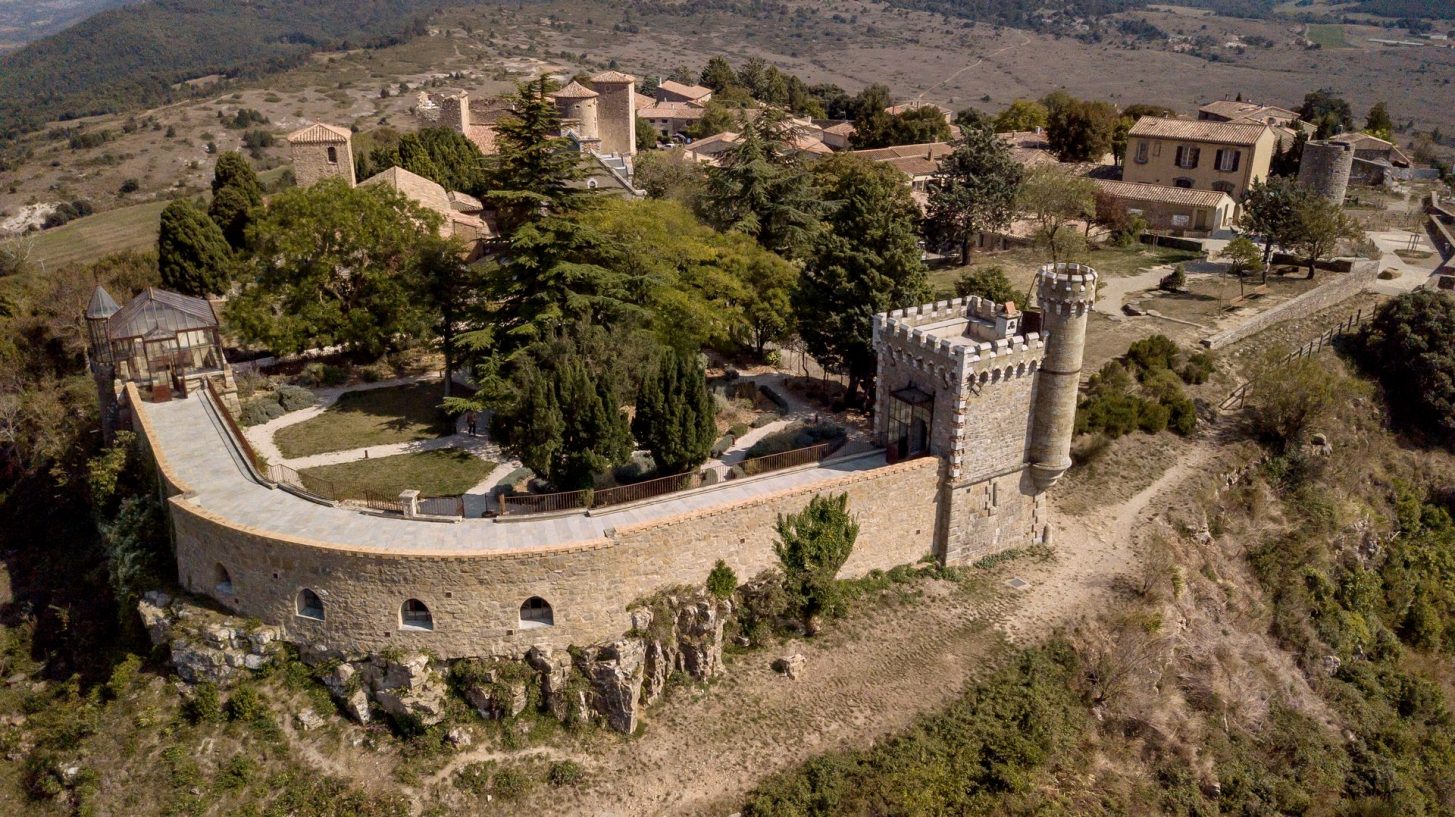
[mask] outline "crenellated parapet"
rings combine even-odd
[[[1089,311],[1096,297],[1098,274],[1093,268],[1079,263],[1061,262],[1060,263],[1043,265],[1037,277],[1039,302],[1044,312],[1065,315],[1080,316]]]

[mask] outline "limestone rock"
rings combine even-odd
[[[299,726],[304,732],[312,731],[325,725],[325,719],[312,709],[304,709],[295,716]]]
[[[375,660],[370,686],[374,700],[384,712],[395,717],[413,718],[423,725],[432,725],[443,720],[447,690],[441,675],[431,668],[429,657],[421,653],[414,653],[395,660],[380,658]]]
[[[774,662],[773,668],[791,680],[798,680],[803,673],[807,658],[799,652],[794,652],[781,657]]]
[[[576,667],[591,685],[593,709],[606,720],[608,725],[620,732],[630,734],[635,731],[639,717],[640,696],[645,667],[645,647],[640,639],[623,639],[583,650],[576,656]]]
[[[570,656],[564,653],[556,654],[550,648],[534,647],[525,655],[525,661],[539,673],[542,705],[552,716],[564,723],[570,719],[571,703],[566,695],[572,669],[572,661]]]
[[[170,649],[172,663],[179,677],[188,683],[227,684],[245,671],[261,670],[273,663],[278,655],[280,634],[277,628],[248,625],[240,619],[193,605],[159,592],[148,592],[138,604],[138,612],[154,645],[166,644]]]
[[[529,701],[529,693],[527,683],[522,680],[507,681],[499,678],[498,673],[491,671],[486,676],[483,682],[472,685],[464,690],[464,697],[482,718],[490,720],[500,720],[516,717],[524,711]]]
[[[445,739],[450,745],[460,748],[471,746],[473,742],[473,738],[470,732],[463,727],[456,726],[449,729],[446,734]]]
[[[361,724],[368,724],[371,719],[368,695],[363,687],[362,679],[357,668],[351,663],[341,663],[323,677],[322,681],[347,715]]]
[[[706,680],[723,672],[722,653],[723,628],[733,610],[730,602],[704,594],[683,605],[678,612],[676,622],[676,632],[679,655],[677,668],[695,680]]]

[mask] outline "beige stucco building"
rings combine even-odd
[[[1264,124],[1194,121],[1143,116],[1130,130],[1123,176],[1126,182],[1222,192],[1238,200],[1252,183],[1268,177],[1270,163],[1279,141],[1274,128]]]

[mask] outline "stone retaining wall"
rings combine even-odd
[[[1361,260],[1353,263],[1352,272],[1337,274],[1327,282],[1284,303],[1270,309],[1233,328],[1203,339],[1202,344],[1209,349],[1219,349],[1262,331],[1281,322],[1306,317],[1323,310],[1356,295],[1376,279],[1379,268],[1377,261]]]
[[[701,584],[717,559],[723,559],[744,579],[776,564],[774,523],[779,514],[800,511],[816,493],[846,492],[862,532],[842,575],[853,576],[916,561],[931,551],[934,533],[939,460],[926,457],[718,508],[611,530],[607,538],[539,549],[471,554],[385,554],[341,549],[334,545],[244,527],[196,506],[181,492],[170,500],[180,582],[189,591],[214,597],[236,612],[280,627],[286,640],[360,654],[392,648],[429,652],[441,658],[520,655],[534,646],[561,648],[614,638],[632,627],[626,605],[667,585]],[[552,605],[554,626],[520,629],[520,604],[536,595]],[[433,617],[434,630],[403,629],[399,611],[407,598],[425,602]],[[321,621],[299,615],[295,600],[305,587],[323,599],[324,617]],[[219,587],[223,569],[229,582]]]

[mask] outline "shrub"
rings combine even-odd
[[[274,395],[270,394],[242,403],[239,419],[242,425],[247,426],[261,425],[284,414],[284,410]]]
[[[490,791],[494,796],[507,801],[516,799],[527,793],[535,785],[535,780],[525,771],[511,767],[506,767],[498,770],[490,781]]]
[[[226,713],[229,720],[250,724],[268,723],[272,720],[266,705],[258,691],[253,685],[240,685],[229,697],[226,706]]]
[[[1159,283],[1159,288],[1168,291],[1180,291],[1186,287],[1186,276],[1183,264],[1177,264],[1169,275],[1163,277]]]
[[[1021,298],[1001,267],[993,266],[962,273],[954,283],[954,292],[956,297],[978,296],[997,303],[1014,302]]]
[[[1138,408],[1137,422],[1140,429],[1145,432],[1151,434],[1159,433],[1167,428],[1171,410],[1163,403],[1143,402]]]
[[[1211,375],[1214,369],[1214,356],[1208,351],[1199,351],[1189,356],[1180,373],[1182,378],[1187,384],[1194,385],[1205,383]]]
[[[1158,334],[1134,342],[1130,345],[1125,357],[1136,369],[1140,378],[1147,372],[1155,370],[1172,368],[1179,352],[1175,343],[1164,335]]]
[[[745,423],[740,422],[732,424],[727,433],[738,439],[749,431],[749,425]]]
[[[1270,352],[1260,363],[1251,381],[1249,396],[1244,409],[1245,420],[1254,434],[1280,451],[1284,451],[1301,439],[1308,427],[1331,409],[1345,388],[1346,379],[1328,370],[1316,359],[1309,357],[1283,362],[1278,352]]]
[[[730,432],[722,435],[714,444],[710,452],[711,458],[720,458],[727,451],[731,448],[736,441],[736,436]]]
[[[550,766],[547,775],[548,782],[553,786],[560,787],[573,785],[581,781],[584,776],[584,769],[579,763],[569,760],[554,761]]]
[[[1382,383],[1391,412],[1396,420],[1438,434],[1448,447],[1455,439],[1455,299],[1442,292],[1419,290],[1398,297],[1384,304],[1362,333],[1359,340],[1360,359],[1365,369]]]
[[[223,719],[223,704],[217,687],[213,684],[204,682],[197,685],[193,690],[193,694],[184,707],[184,713],[189,720],[194,723],[220,723]]]
[[[722,599],[731,598],[738,588],[738,579],[734,571],[720,558],[709,573],[706,584],[708,590],[714,595]]]
[[[817,633],[819,617],[836,613],[842,604],[842,593],[836,577],[838,572],[851,553],[860,528],[847,511],[847,493],[829,497],[815,495],[804,510],[795,514],[779,515],[775,527],[778,537],[774,548],[784,573],[784,589],[800,616],[807,634]]]
[[[312,392],[305,388],[286,384],[278,386],[275,390],[276,398],[284,412],[290,412],[313,406],[316,402],[317,398]]]

